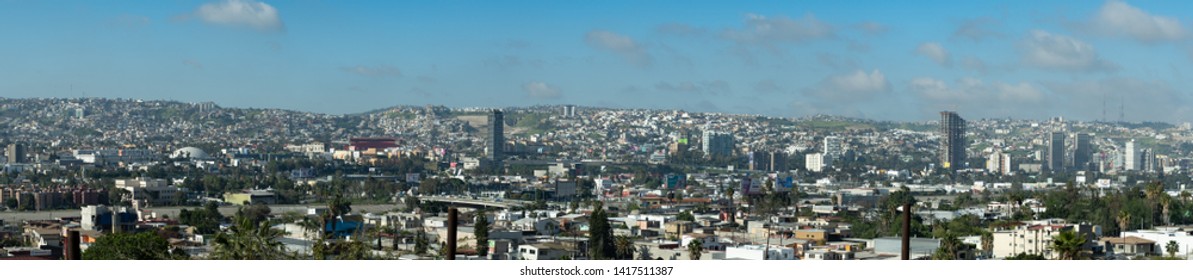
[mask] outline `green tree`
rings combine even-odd
[[[97,239],[81,256],[86,260],[159,260],[182,259],[187,258],[183,252],[172,253],[167,240],[152,232],[132,233],[125,233],[121,232],[105,235]]]
[[[487,256],[489,248],[488,245],[489,223],[487,216],[483,209],[477,211],[475,215],[474,235],[476,239],[476,250],[481,257]]]
[[[7,198],[4,200],[4,204],[7,208],[11,209],[15,209],[19,206],[18,202],[19,203],[17,199],[13,198]]]
[[[284,259],[286,255],[284,249],[284,245],[277,240],[284,233],[271,227],[267,220],[255,224],[252,219],[243,215],[235,215],[233,219],[233,224],[227,231],[218,233],[213,242],[212,258],[223,260],[271,260]]]
[[[992,252],[994,246],[993,241],[993,233],[986,231],[981,233],[981,249],[988,254]]]
[[[695,218],[694,216],[691,212],[687,211],[683,211],[678,214],[677,213],[676,219],[680,221],[686,221],[695,222]]]
[[[426,253],[428,249],[429,245],[429,241],[425,233],[422,229],[419,229],[415,236],[414,241],[415,242],[414,253],[417,255],[422,255]]]
[[[218,205],[213,202],[209,202],[203,208],[190,210],[186,209],[179,210],[179,222],[183,224],[188,225],[195,228],[196,232],[204,234],[215,234],[219,229],[219,225],[224,220],[224,216],[218,211]]]
[[[589,258],[595,260],[606,260],[613,259],[615,252],[612,229],[608,221],[608,217],[601,203],[597,202],[594,206],[594,210],[590,216],[589,229]]]
[[[1063,260],[1071,260],[1084,258],[1083,257],[1084,246],[1086,242],[1086,237],[1072,230],[1064,230],[1052,239],[1053,241],[1051,247],[1058,255],[1058,259]]]
[[[1172,203],[1172,197],[1166,194],[1160,194],[1158,202],[1162,208],[1162,220],[1164,225],[1170,225],[1170,207]]]
[[[688,251],[690,260],[699,260],[702,256],[701,254],[703,249],[703,245],[701,239],[692,239],[687,246]]]
[[[1151,209],[1152,209],[1150,222],[1154,225],[1155,221],[1155,209],[1159,201],[1158,200],[1161,195],[1167,195],[1164,192],[1164,188],[1162,184],[1158,182],[1153,183],[1149,184],[1145,187],[1144,192],[1145,196],[1150,203]]]
[[[271,215],[272,211],[270,207],[262,204],[253,204],[251,205],[243,206],[237,211],[239,211],[254,224],[257,224],[268,220]]]
[[[620,235],[615,237],[614,243],[616,254],[618,260],[632,260],[634,256],[635,252],[635,245],[631,237],[623,235]]]
[[[403,198],[403,201],[407,211],[412,211],[415,209],[419,208],[421,203],[420,202],[419,198],[414,196],[407,196]]]
[[[953,234],[947,234],[945,237],[941,238],[940,245],[935,253],[930,257],[934,260],[956,260],[959,254],[964,248],[964,244]]]
[[[336,195],[326,203],[328,203],[327,207],[328,209],[323,218],[324,223],[323,225],[324,231],[331,231],[330,239],[338,239],[339,237],[336,233],[339,218],[343,215],[351,213],[351,202],[339,195]]]
[[[1170,258],[1175,258],[1175,254],[1179,251],[1180,246],[1178,242],[1174,240],[1171,240],[1165,245],[1165,249],[1167,253],[1168,253]]]
[[[1119,232],[1125,232],[1130,230],[1131,214],[1125,210],[1120,210],[1116,218],[1116,221],[1119,227]]]

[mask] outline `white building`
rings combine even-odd
[[[814,172],[823,172],[824,168],[831,166],[832,162],[832,157],[827,157],[821,153],[813,153],[806,155],[805,165],[807,170]]]
[[[172,203],[178,195],[182,195],[179,188],[169,185],[167,180],[163,179],[153,179],[137,178],[135,179],[119,179],[115,180],[115,187],[129,192],[134,200],[146,202],[152,205],[163,205]]]
[[[743,245],[741,246],[729,247],[725,248],[725,259],[734,260],[732,259],[745,260],[793,260],[797,259],[794,249],[786,247],[777,246],[773,245],[768,247],[765,245]]]
[[[537,244],[526,244],[518,246],[518,254],[522,260],[558,260],[566,256],[570,257],[572,254],[562,245],[554,243],[539,243]]]
[[[1084,224],[1070,224],[1061,219],[1029,221],[1012,229],[993,232],[993,257],[1001,259],[1017,255],[1023,253],[1043,256],[1052,260],[1058,256],[1051,248],[1052,241],[1055,236],[1066,230],[1074,230],[1079,234],[1084,235],[1087,241],[1086,250],[1092,250],[1101,234],[1100,226]]]
[[[1124,170],[1140,170],[1142,166],[1141,158],[1142,159],[1139,148],[1136,143],[1133,139],[1125,143],[1124,160],[1124,164],[1123,166]]]
[[[1167,255],[1166,246],[1170,241],[1176,241],[1180,247],[1175,255],[1188,257],[1193,253],[1193,236],[1187,231],[1182,231],[1177,228],[1169,228],[1161,227],[1156,230],[1143,230],[1124,232],[1122,237],[1137,237],[1155,241],[1155,252],[1151,252],[1152,254],[1163,255]]]
[[[1000,174],[1005,175],[1009,175],[1012,171],[1011,162],[1012,160],[1010,154],[1005,154],[1000,151],[996,151],[990,155],[986,162],[986,168],[988,172]]]

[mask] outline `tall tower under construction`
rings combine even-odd
[[[503,158],[504,154],[504,146],[505,142],[504,135],[504,124],[503,111],[494,109],[490,114],[489,119],[490,130],[487,144],[489,160],[496,162],[500,162]]]
[[[948,111],[939,112],[941,116],[940,129],[941,136],[940,147],[940,159],[941,167],[952,170],[963,168],[966,157],[966,142],[965,137],[966,121],[959,116],[956,112]]]

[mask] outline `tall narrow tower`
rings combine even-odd
[[[501,110],[493,109],[489,117],[490,128],[487,146],[488,150],[488,159],[496,163],[502,161],[504,154],[504,145],[505,141],[504,136],[504,122],[503,113]]]
[[[1065,140],[1066,136],[1063,132],[1052,132],[1049,136],[1048,155],[1047,168],[1053,172],[1060,172],[1064,171]]]
[[[1086,133],[1078,133],[1076,137],[1074,155],[1073,154],[1074,169],[1084,171],[1092,170],[1090,164],[1092,161],[1093,152],[1090,140],[1090,135]]]
[[[956,112],[948,111],[940,111],[941,119],[940,130],[941,136],[940,155],[941,167],[952,170],[964,168],[964,162],[966,158],[966,141],[964,136],[966,128],[966,121],[959,116]]]

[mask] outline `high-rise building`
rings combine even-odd
[[[26,153],[24,145],[14,143],[8,145],[6,151],[6,155],[8,159],[8,163],[11,164],[26,163]]]
[[[771,151],[773,152],[769,152],[769,170],[767,171],[776,172],[786,170],[786,154],[782,152]]]
[[[823,140],[823,152],[826,157],[834,158],[835,159],[843,156],[845,152],[842,141],[839,136],[826,136]]]
[[[734,144],[734,137],[730,134],[717,132],[706,128],[703,133],[702,146],[702,150],[706,156],[728,156],[733,154]]]
[[[990,155],[986,162],[986,168],[988,172],[1004,175],[1009,175],[1012,171],[1011,159],[1011,155],[1003,153],[1000,151],[996,151]]]
[[[1053,132],[1049,134],[1048,143],[1048,148],[1046,166],[1051,172],[1060,172],[1064,171],[1065,140],[1066,134],[1062,132]]]
[[[786,166],[785,165],[786,157],[784,153],[772,151],[768,152],[762,151],[752,151],[747,153],[748,167],[750,170],[759,171],[775,172],[784,170]]]
[[[563,108],[562,116],[566,118],[576,117],[576,109],[575,105],[565,105]]]
[[[1124,157],[1123,170],[1129,171],[1136,170],[1140,170],[1142,166],[1141,161],[1142,157],[1139,148],[1133,139],[1127,142],[1126,142],[1124,151],[1123,156]]]
[[[1074,170],[1088,171],[1092,170],[1091,165],[1093,153],[1093,150],[1090,143],[1090,138],[1089,134],[1083,133],[1076,134],[1075,148],[1073,158],[1073,162]]]
[[[825,167],[831,166],[833,159],[825,157],[822,153],[813,153],[811,154],[807,154],[805,158],[805,167],[808,171],[817,172],[822,172]]]
[[[504,121],[503,114],[501,110],[494,109],[489,116],[489,120],[490,128],[487,146],[489,160],[496,162],[502,161],[504,154],[504,146],[505,142],[504,135]]]
[[[1139,170],[1147,172],[1156,172],[1156,158],[1154,153],[1151,148],[1140,150],[1140,161]]]
[[[940,152],[940,156],[941,166],[946,169],[950,169],[954,170],[964,168],[964,162],[966,158],[966,141],[965,137],[966,121],[959,116],[956,112],[946,111],[940,112],[941,118],[941,124],[940,131],[941,135]]]

